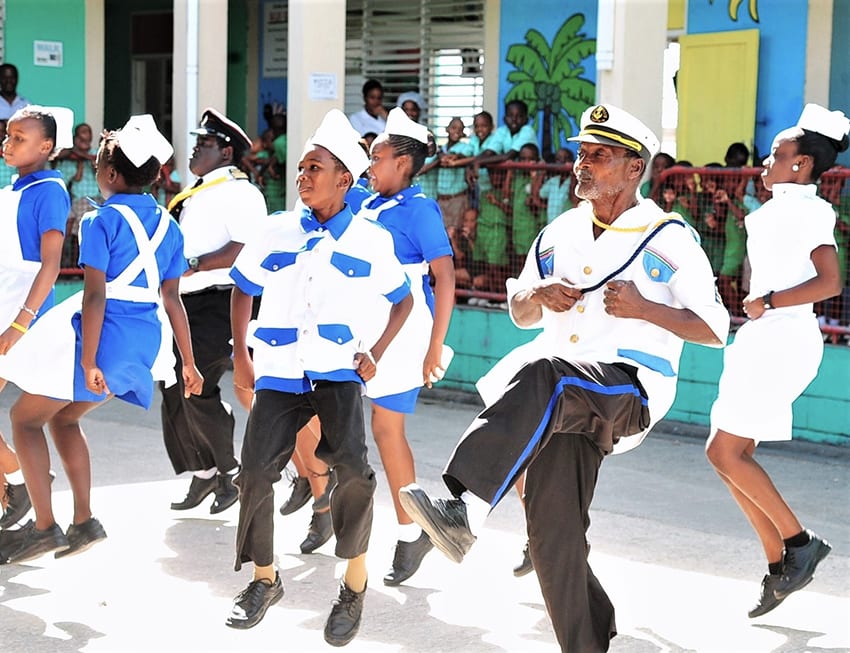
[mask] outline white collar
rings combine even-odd
[[[775,183],[772,188],[772,194],[774,198],[781,196],[785,196],[794,197],[794,196],[806,198],[811,197],[816,197],[817,193],[817,186],[813,184],[781,183]]]

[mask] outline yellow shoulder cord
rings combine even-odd
[[[211,181],[203,183],[201,185],[185,189],[174,196],[167,206],[169,212],[179,203],[198,192],[221,183],[231,180],[236,180],[249,179],[246,174],[233,167],[228,176],[220,177]]]

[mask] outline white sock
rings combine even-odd
[[[398,524],[398,539],[399,541],[411,543],[416,541],[421,536],[422,530],[416,523],[411,523],[409,524]]]
[[[6,482],[10,485],[21,485],[25,483],[21,468],[20,468],[12,473],[5,474]]]
[[[201,470],[193,472],[194,476],[204,480],[208,480],[216,475],[218,471],[216,467],[214,467],[208,470]]]
[[[474,534],[479,532],[491,510],[491,506],[485,501],[467,490],[461,495],[460,499],[465,503],[470,530]]]

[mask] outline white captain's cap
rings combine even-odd
[[[369,162],[365,152],[359,143],[360,135],[351,125],[344,113],[337,109],[331,109],[324,117],[321,123],[315,132],[305,144],[304,153],[312,147],[317,145],[323,147],[329,151],[341,161],[356,180],[368,166]]]
[[[610,104],[591,106],[582,114],[580,122],[580,131],[578,135],[567,139],[568,141],[595,143],[624,148],[638,153],[647,162],[658,152],[660,145],[658,138],[643,122],[624,110]]]
[[[797,127],[820,134],[839,142],[850,132],[850,121],[841,110],[831,111],[819,105],[812,103],[807,103],[804,108],[797,123]]]
[[[158,130],[153,117],[149,114],[131,116],[123,127],[115,133],[115,139],[122,151],[136,168],[142,167],[152,156],[162,165],[173,155],[173,147]]]
[[[422,125],[411,120],[401,107],[396,107],[389,112],[383,134],[406,136],[414,139],[427,145],[429,132],[426,126]]]

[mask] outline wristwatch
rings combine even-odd
[[[765,310],[774,308],[772,299],[773,297],[774,291],[770,291],[762,297],[763,302],[763,306]]]
[[[197,271],[199,267],[200,262],[198,256],[192,256],[187,261],[189,268],[193,271]]]

